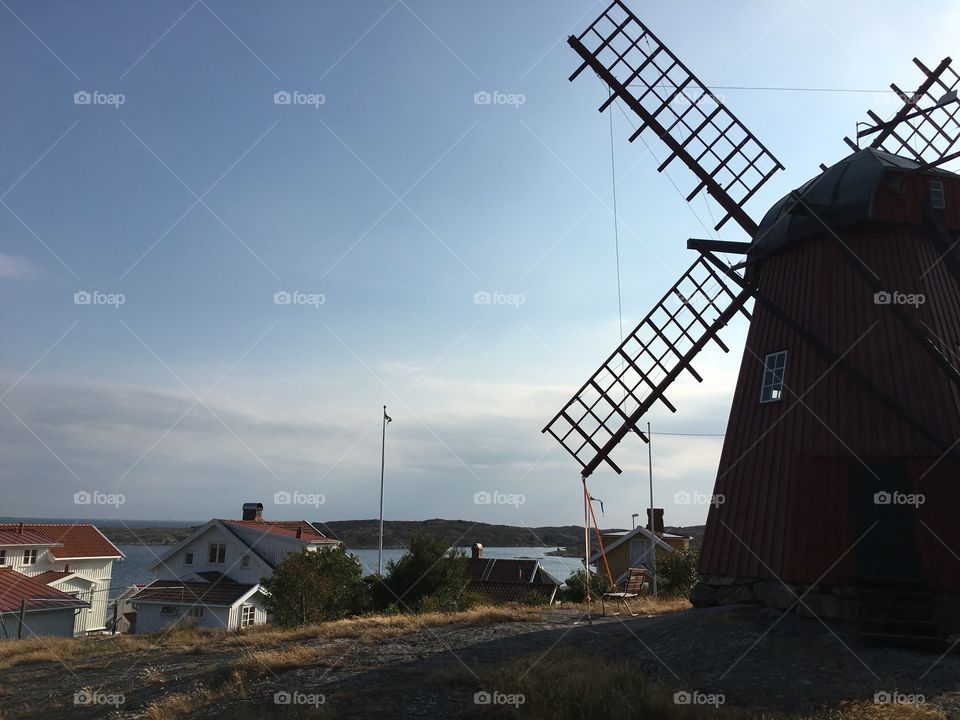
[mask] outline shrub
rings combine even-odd
[[[262,581],[269,594],[264,604],[278,624],[284,627],[293,627],[341,618],[359,611],[366,603],[366,588],[361,581],[362,571],[360,562],[343,548],[339,546],[333,548],[316,551],[305,550],[288,556],[276,569],[273,575]]]
[[[409,550],[399,561],[389,561],[387,568],[388,573],[383,583],[386,587],[390,602],[404,609],[454,610],[462,604],[468,582],[463,553],[456,549],[448,548],[447,542],[441,537],[417,534],[411,538]]]
[[[586,600],[586,572],[582,569],[575,572],[565,580],[566,587],[563,598],[575,602],[582,602]],[[600,595],[610,590],[609,581],[605,575],[597,574],[591,574],[589,579],[590,587],[590,594],[593,599],[599,598]]]
[[[687,597],[697,581],[697,573],[698,553],[691,549],[677,549],[672,552],[657,558],[658,592],[669,597]]]

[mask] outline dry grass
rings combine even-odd
[[[277,672],[306,665],[314,662],[329,654],[329,650],[303,645],[295,645],[282,649],[253,651],[246,654],[233,666],[242,672],[256,674],[262,674],[268,672]]]
[[[139,673],[139,676],[144,682],[152,684],[162,684],[166,682],[166,678],[160,668],[153,666],[148,666],[141,669]]]
[[[630,708],[630,717],[702,720],[949,720],[945,713],[925,705],[885,705],[866,700],[845,701],[810,712],[785,713],[759,709],[730,707],[723,705],[678,705],[674,699],[677,689],[647,678],[633,666],[566,650],[556,652],[545,658],[533,655],[480,671],[481,685],[465,670],[455,667],[434,673],[435,678],[445,683],[467,687],[474,691],[482,690],[524,695],[524,701],[520,708],[520,715],[531,720],[600,720],[623,716],[624,708]],[[517,711],[509,706],[497,707],[486,705],[475,708],[478,717],[517,717]]]

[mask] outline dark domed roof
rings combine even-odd
[[[822,232],[824,221],[830,228],[839,228],[870,218],[875,190],[888,171],[910,172],[922,166],[917,161],[869,148],[851,154],[806,183],[795,191],[804,196],[804,203],[817,217],[794,203],[790,193],[774,204],[764,217],[753,239],[749,254],[753,257],[778,250],[795,241]],[[930,169],[929,174],[955,175],[944,170]]]

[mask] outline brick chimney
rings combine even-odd
[[[244,503],[242,507],[242,520],[247,521],[261,522],[262,520],[263,503]]]
[[[298,526],[296,530],[296,538],[301,540],[302,536],[302,527]]]
[[[478,541],[472,545],[471,550],[471,555],[472,559],[482,559],[483,555],[483,546]]]
[[[647,514],[647,523],[646,527],[657,535],[662,536],[664,532],[664,523],[663,516],[665,511],[661,508],[656,508],[652,509],[652,524],[651,521],[651,509],[648,508],[646,512]]]

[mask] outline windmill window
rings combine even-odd
[[[943,181],[934,180],[930,182],[930,197],[931,207],[935,209],[945,209],[945,195]]]
[[[767,354],[765,358],[760,400],[761,404],[781,400],[783,390],[787,351],[781,351]]]

